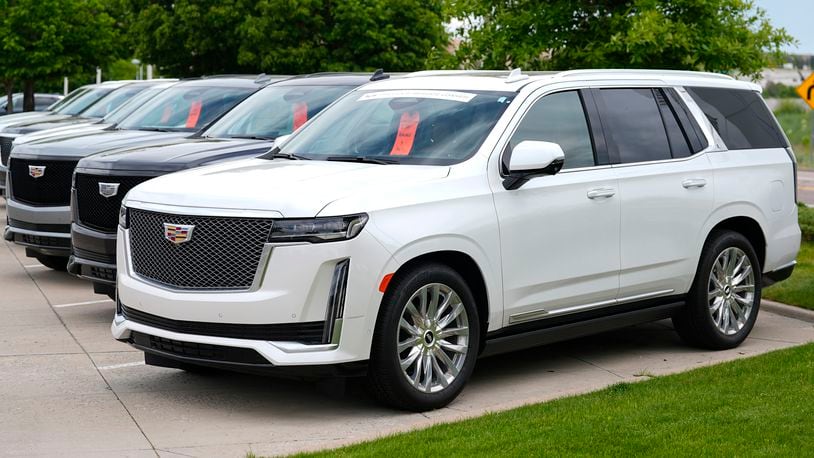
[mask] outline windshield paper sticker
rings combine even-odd
[[[414,143],[416,130],[420,121],[420,113],[416,111],[414,112],[405,112],[401,116],[394,146],[391,150],[390,155],[401,156],[409,155]]]
[[[467,103],[474,98],[476,94],[454,91],[420,90],[394,90],[390,91],[371,92],[363,95],[357,100],[363,101],[368,100],[394,98],[422,98],[439,99]]]

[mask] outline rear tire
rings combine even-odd
[[[415,267],[394,278],[383,299],[373,338],[368,376],[373,394],[380,402],[399,409],[419,412],[443,407],[455,399],[463,389],[474,368],[480,345],[480,324],[474,295],[461,275],[446,265],[433,263]]]
[[[692,288],[688,294],[686,306],[673,317],[673,324],[680,337],[688,344],[708,349],[719,350],[737,347],[744,341],[751,331],[757,318],[761,295],[761,268],[755,251],[750,242],[741,234],[733,231],[725,230],[711,234],[704,247]]]
[[[36,259],[43,265],[51,269],[58,271],[66,271],[69,258],[67,257],[56,256],[40,254],[36,254]]]

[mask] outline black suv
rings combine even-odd
[[[93,281],[95,292],[114,296],[116,277],[116,232],[121,201],[127,192],[135,186],[154,177],[181,170],[223,161],[254,157],[268,151],[276,138],[290,134],[332,102],[353,89],[369,81],[371,75],[325,73],[298,77],[271,84],[248,98],[204,130],[189,137],[155,145],[119,149],[83,158],[77,165],[73,191],[71,236],[73,251],[68,267],[70,273]]]

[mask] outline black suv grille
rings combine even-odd
[[[9,165],[9,172],[11,179],[11,195],[13,199],[33,206],[66,206],[70,204],[71,180],[77,161],[31,160],[12,158]],[[44,167],[42,175],[37,178],[32,177],[29,166]]]
[[[325,323],[321,321],[284,324],[235,324],[213,323],[175,320],[161,317],[130,308],[122,304],[121,313],[124,318],[144,325],[179,333],[218,337],[253,340],[298,342],[308,344],[318,344],[323,343],[323,332]]]
[[[106,176],[82,174],[77,174],[75,180],[76,200],[78,223],[87,227],[109,233],[116,232],[120,207],[123,198],[129,190],[139,184],[152,178],[148,176]],[[100,194],[99,183],[118,184],[118,190],[116,194],[110,197],[106,197]]]
[[[271,229],[272,219],[258,219],[164,214],[136,209],[129,209],[129,233],[133,267],[138,275],[175,288],[184,289],[211,289],[220,290],[249,289],[253,283],[262,256],[263,248]],[[180,225],[193,225],[188,241],[181,243],[174,243],[165,238],[165,224]]]
[[[13,139],[8,137],[0,137],[0,163],[5,166],[8,162],[8,161],[12,146]]]

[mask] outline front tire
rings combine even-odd
[[[480,344],[480,322],[474,297],[468,285],[458,272],[444,264],[428,264],[411,269],[393,279],[383,299],[373,338],[368,378],[374,394],[378,400],[393,407],[413,411],[426,411],[446,406],[459,395],[473,371]]]
[[[732,231],[719,231],[712,234],[705,244],[694,283],[688,295],[686,307],[672,318],[674,327],[684,341],[692,345],[715,350],[727,349],[736,347],[744,341],[751,331],[757,318],[761,296],[761,268],[756,253],[750,242],[742,234]]]

